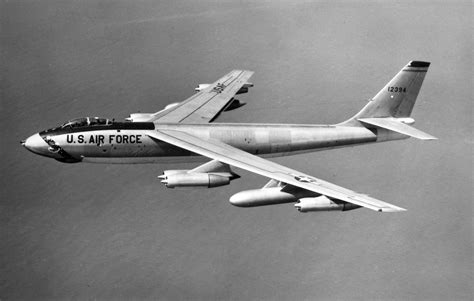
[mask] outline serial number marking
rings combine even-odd
[[[142,135],[110,135],[106,136],[102,135],[90,135],[89,138],[85,137],[81,134],[77,135],[77,139],[74,138],[74,135],[67,135],[66,139],[67,143],[91,144],[104,145],[106,142],[110,144],[142,144]]]
[[[404,92],[405,94],[406,90],[406,87],[388,87],[388,92],[400,92],[398,93]]]

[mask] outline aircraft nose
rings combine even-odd
[[[32,152],[39,154],[43,154],[47,153],[48,147],[48,145],[41,136],[37,133],[29,137],[25,140],[20,143],[26,148]]]

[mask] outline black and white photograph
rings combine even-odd
[[[41,0],[4,0],[0,2],[0,112],[1,116],[0,251],[0,300],[474,300],[473,281],[473,60],[472,1],[267,1]]]

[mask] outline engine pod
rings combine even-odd
[[[179,173],[175,173],[167,174],[161,182],[165,184],[168,188],[183,187],[205,187],[209,188],[227,185],[230,183],[230,178],[228,177],[218,175],[209,173]]]

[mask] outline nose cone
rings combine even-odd
[[[31,136],[24,141],[21,142],[23,146],[32,152],[41,155],[48,155],[48,145],[41,136],[38,133]]]

